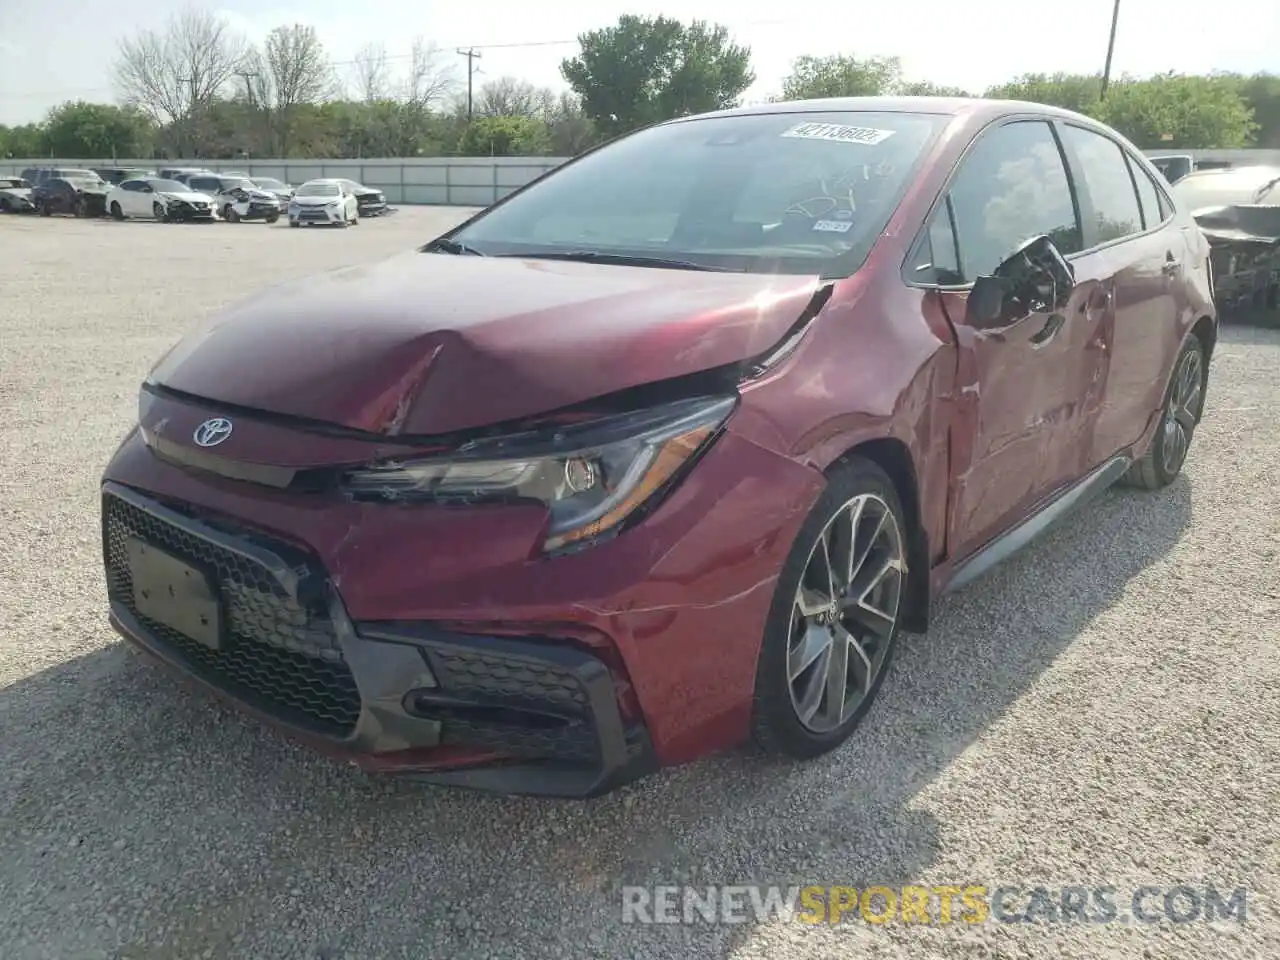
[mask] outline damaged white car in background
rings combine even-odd
[[[311,180],[298,187],[288,206],[288,214],[291,227],[299,227],[305,224],[325,224],[342,226],[355,225],[359,222],[358,202],[355,195],[341,180],[324,178]]]

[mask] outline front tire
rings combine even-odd
[[[240,221],[240,216],[231,205],[227,205],[224,209],[223,214],[224,219],[230,222],[235,223]]]
[[[1166,393],[1160,424],[1144,456],[1131,467],[1123,479],[1127,485],[1149,490],[1157,490],[1173,482],[1181,472],[1202,413],[1207,385],[1207,369],[1204,346],[1197,336],[1190,333],[1180,349]]]
[[[798,758],[813,758],[836,748],[848,739],[876,697],[891,660],[907,583],[907,530],[904,513],[893,482],[875,463],[853,456],[832,470],[827,487],[804,522],[782,569],[766,625],[757,666],[752,724],[754,739],[766,752]]]
[[[153,216],[157,222],[167,222],[170,220],[167,208],[162,204],[157,202],[153,204]]]
[[[112,201],[110,208],[110,213],[112,218],[117,221],[123,221],[125,217],[119,203],[116,201]]]

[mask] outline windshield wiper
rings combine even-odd
[[[584,250],[563,252],[557,251],[506,254],[502,256],[536,259],[547,259],[597,263],[617,265],[648,266],[700,271],[721,272],[743,272],[737,268],[697,263],[691,261],[647,256],[639,256]]]
[[[423,247],[423,252],[433,252],[438,251],[455,255],[486,256],[482,252],[461,242],[448,238],[440,238]]]

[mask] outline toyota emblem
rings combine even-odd
[[[201,423],[194,432],[193,437],[195,443],[201,447],[213,447],[223,442],[231,435],[233,428],[231,421],[225,418],[212,418]]]

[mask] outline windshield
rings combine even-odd
[[[451,238],[482,254],[516,256],[563,255],[574,253],[655,258],[762,273],[845,275],[858,268],[899,202],[925,150],[947,118],[928,114],[842,111],[714,117],[648,128],[572,163],[452,234]]]
[[[288,189],[286,185],[280,181],[272,178],[266,178],[260,177],[253,180],[261,188],[271,190],[279,190]]]
[[[252,181],[246,178],[223,180],[222,185],[224,191],[238,189],[253,191],[259,189]]]
[[[151,179],[146,181],[156,192],[167,193],[187,193],[191,192],[190,188],[186,185],[177,181],[165,179]]]
[[[298,189],[296,195],[305,197],[310,196],[322,197],[325,196],[335,196],[339,194],[339,188],[337,184],[329,183],[312,183],[304,185]]]

